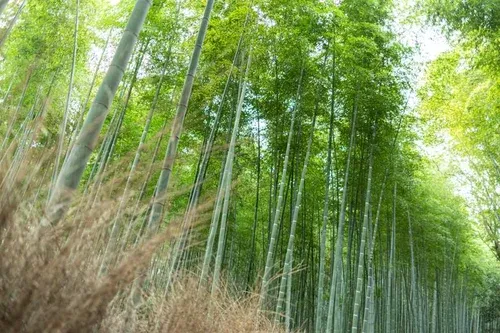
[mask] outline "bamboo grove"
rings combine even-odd
[[[194,273],[199,287],[214,293],[223,285],[229,285],[235,297],[257,293],[259,310],[285,331],[328,332],[497,332],[500,328],[500,286],[499,261],[500,245],[498,200],[500,125],[498,60],[499,6],[497,1],[448,1],[445,6],[434,0],[411,2],[412,15],[426,24],[440,24],[451,35],[461,35],[450,50],[428,65],[423,85],[417,86],[415,48],[403,41],[393,1],[365,0],[324,1],[251,0],[124,0],[120,1],[76,0],[0,0],[0,159],[2,197],[15,192],[24,200],[16,213],[26,220],[37,219],[43,231],[65,224],[86,228],[79,216],[86,212],[105,215],[106,227],[96,232],[93,257],[100,263],[95,278],[102,278],[133,250],[175,224],[180,229],[174,238],[160,244],[144,271],[128,290],[135,308],[147,307],[146,293],[169,297],[177,280]],[[469,168],[468,180],[474,195],[469,201],[454,190],[454,170],[444,171],[418,147],[445,127],[449,129],[456,152]]]

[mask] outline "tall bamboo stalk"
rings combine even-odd
[[[14,83],[17,78],[17,76],[18,70],[16,70],[12,76],[10,82],[3,98],[2,99],[2,104],[5,104],[8,98],[11,91],[12,87]]]
[[[325,182],[325,191],[323,208],[322,223],[320,234],[320,251],[319,262],[318,283],[316,307],[315,330],[316,333],[321,333],[323,325],[323,306],[325,269],[326,251],[326,231],[330,205],[330,185],[332,173],[332,150],[334,138],[334,130],[335,100],[335,39],[334,42],[334,46],[331,85],[331,94],[330,113],[328,137],[327,159],[325,169],[325,173],[326,177]]]
[[[63,113],[63,120],[60,127],[59,140],[56,157],[55,164],[53,172],[53,179],[52,186],[54,186],[56,178],[58,174],[59,169],[60,161],[62,157],[64,148],[64,144],[66,133],[67,124],[69,116],[69,109],[73,87],[73,83],[76,65],[77,52],[78,46],[78,30],[79,10],[80,0],[76,0],[76,7],[74,23],[73,48],[73,52],[67,96],[66,95],[65,109]]]
[[[123,76],[147,14],[151,6],[151,0],[137,0],[136,4],[117,48],[111,64],[97,93],[91,108],[73,147],[66,163],[59,174],[47,208],[47,215],[42,224],[57,224],[68,210],[73,193],[77,188],[90,156],[96,145],[98,137],[120,82]]]
[[[127,93],[126,94],[123,106],[120,112],[116,122],[112,128],[114,129],[109,133],[111,134],[104,148],[104,152],[102,160],[99,166],[99,169],[97,175],[97,179],[94,185],[95,190],[91,197],[89,209],[93,207],[97,200],[101,189],[104,177],[110,161],[113,155],[120,132],[129,104],[133,89],[136,83],[138,75],[140,69],[151,40],[148,38],[143,44],[137,55],[134,71],[133,71],[130,82],[127,88],[122,91]],[[110,235],[114,238],[114,235]]]
[[[241,90],[237,107],[233,129],[227,158],[224,173],[227,177],[223,178],[222,186],[225,186],[224,201],[222,211],[221,223],[219,235],[217,253],[215,261],[213,281],[212,282],[212,293],[218,289],[218,287],[222,266],[222,261],[225,244],[225,236],[227,224],[227,218],[229,207],[231,183],[232,183],[232,175],[236,142],[237,135],[239,130],[239,125],[247,88],[248,75],[251,64],[251,49],[248,55],[245,73],[242,83]]]
[[[335,250],[333,270],[330,288],[330,296],[328,308],[327,324],[326,328],[327,332],[331,332],[333,328],[334,305],[338,306],[337,297],[337,284],[341,275],[342,263],[342,254],[344,235],[344,228],[346,208],[349,176],[350,166],[352,151],[354,148],[354,144],[356,129],[356,121],[357,117],[359,92],[358,90],[354,99],[353,113],[351,125],[351,131],[345,170],[344,179],[343,191],[339,217],[339,221],[337,235],[337,239],[335,245]]]
[[[254,215],[252,229],[251,247],[250,254],[250,261],[248,267],[247,280],[247,284],[246,288],[250,288],[252,278],[252,274],[254,267],[255,258],[256,236],[257,225],[259,217],[259,204],[261,177],[261,148],[260,125],[260,119],[259,114],[257,109],[257,148],[256,175],[257,179],[256,188],[256,197],[254,209]]]
[[[367,184],[362,228],[360,246],[359,245],[358,264],[356,286],[354,298],[354,304],[351,333],[357,333],[360,322],[359,318],[361,303],[361,295],[363,287],[364,259],[367,229],[368,229],[370,205],[372,180],[373,164],[373,152],[375,144],[375,134],[376,130],[374,125],[371,145],[370,149],[369,166]]]
[[[4,33],[4,34],[0,40],[0,49],[2,48],[4,44],[11,32],[18,19],[24,8],[27,2],[27,0],[23,0],[23,1],[19,7],[14,17],[9,24],[7,29]],[[3,12],[3,8],[0,8],[0,15],[2,10]],[[8,3],[5,3],[4,8],[5,6]],[[9,0],[5,0],[3,1],[7,1]]]
[[[393,322],[394,320],[392,311],[393,307],[392,305],[393,301],[391,296],[392,294],[394,276],[393,269],[394,271],[395,243],[396,221],[396,204],[397,190],[397,186],[398,185],[394,184],[393,195],[393,214],[391,231],[390,238],[390,248],[388,268],[386,284],[386,311],[385,315],[386,321],[385,328],[388,333],[392,332],[393,328]]]
[[[33,73],[33,69],[29,69],[27,77],[22,91],[21,96],[14,112],[14,114],[10,121],[1,146],[0,147],[0,153],[2,156],[0,162],[4,159],[6,155],[8,150],[4,151],[5,147],[9,141],[11,133],[19,116],[27,91]]]
[[[189,228],[193,215],[198,203],[198,200],[213,146],[222,115],[223,107],[236,63],[239,55],[243,39],[245,35],[247,25],[250,11],[248,11],[242,31],[237,46],[224,88],[218,108],[217,113],[204,149],[198,172],[196,177],[194,186],[188,208],[185,215],[185,224],[184,228]],[[218,225],[218,215],[215,211],[211,222],[201,274],[200,278],[200,282],[204,282],[207,278],[215,235]],[[216,207],[220,204],[222,197],[222,192],[223,187],[221,186],[218,190],[216,203]],[[173,256],[178,256],[177,251],[175,251]]]
[[[301,69],[295,102],[292,108],[291,115],[291,120],[283,166],[276,205],[271,228],[268,248],[266,259],[264,275],[263,274],[260,296],[260,306],[261,310],[265,307],[265,303],[274,260],[275,247],[277,239],[279,227],[279,222],[283,205],[283,197],[286,180],[291,143],[293,136],[296,112],[300,101],[300,97],[302,89],[302,82],[304,74],[304,63]]]
[[[295,234],[297,222],[299,215],[304,188],[304,186],[310,154],[316,124],[316,120],[318,105],[316,105],[315,111],[312,122],[311,131],[308,141],[305,157],[295,201],[290,229],[290,233],[285,258],[283,272],[280,284],[277,306],[276,307],[276,315],[279,316],[282,311],[282,306],[285,296],[285,288],[287,285],[287,279],[291,278],[291,271],[293,263],[293,253],[295,242]],[[291,318],[291,313],[286,313],[287,318]],[[290,310],[290,306],[287,305],[287,309]],[[288,325],[287,330],[291,329]]]
[[[142,150],[146,140],[154,113],[155,113],[166,72],[170,63],[172,48],[172,40],[169,44],[162,70],[161,69],[160,79],[149,111],[146,120],[133,161],[130,168],[117,212],[113,227],[114,230],[117,225],[116,221],[121,215],[124,205],[128,198],[128,193],[131,181],[134,175],[140,160]],[[175,17],[177,20],[180,9],[180,2],[177,2]],[[174,31],[170,33],[175,34],[175,28]],[[170,39],[174,39],[172,35]]]
[[[73,129],[68,149],[65,156],[64,163],[66,163],[68,156],[71,151],[77,136],[80,130],[80,126],[82,122],[89,103],[92,92],[95,85],[100,68],[108,47],[111,37],[112,33],[112,29],[110,29],[97,64],[94,72],[90,86],[88,90],[87,95],[84,102],[80,105],[79,115],[76,124]]]
[[[167,190],[170,177],[177,151],[178,144],[182,130],[184,120],[187,110],[196,72],[202,49],[203,44],[207,30],[212,9],[214,4],[214,0],[208,0],[206,6],[191,59],[190,65],[184,83],[184,85],[174,121],[162,168],[156,187],[156,191],[154,196],[153,203],[148,224],[150,232],[155,232],[159,226],[164,214],[164,207],[166,200]]]

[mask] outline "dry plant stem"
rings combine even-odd
[[[0,147],[0,154],[2,154],[2,158],[0,162],[1,163],[5,157],[7,153],[8,152],[4,152],[4,149],[9,140],[12,131],[15,123],[19,115],[29,84],[30,81],[32,76],[33,70],[31,67],[28,71],[27,77],[25,81],[22,93],[20,99],[18,103],[13,117],[11,117],[11,120],[8,127],[7,131]]]

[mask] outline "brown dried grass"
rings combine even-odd
[[[99,261],[99,249],[103,249],[103,240],[100,236],[113,220],[113,213],[110,207],[116,207],[116,202],[102,199],[92,211],[73,209],[74,215],[54,227],[40,227],[41,212],[27,214],[24,208],[35,204],[24,202],[14,189],[22,186],[8,182],[0,190],[0,332],[180,332],[280,332],[266,317],[257,311],[257,297],[253,295],[237,298],[226,287],[213,294],[198,286],[197,279],[186,272],[183,278],[174,283],[171,291],[165,296],[164,290],[148,290],[139,306],[131,304],[129,294],[137,278],[145,276],[153,255],[159,246],[173,239],[179,232],[180,221],[174,221],[162,232],[129,251],[106,275],[98,278]],[[211,205],[200,207],[201,213]]]

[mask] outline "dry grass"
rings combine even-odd
[[[143,280],[158,247],[170,241],[179,234],[180,221],[173,221],[167,229],[131,250],[105,275],[98,278],[99,264],[105,237],[101,237],[114,219],[110,207],[116,207],[116,202],[101,200],[93,211],[73,209],[73,214],[56,227],[40,227],[40,212],[27,214],[23,207],[31,207],[33,203],[23,202],[13,189],[23,187],[18,184],[9,184],[0,189],[0,332],[205,332],[280,332],[266,318],[257,312],[257,296],[238,298],[224,288],[213,296],[203,288],[198,288],[197,279],[191,275],[174,283],[171,292],[167,293],[162,289],[142,291],[142,303],[131,302],[131,290],[137,290],[138,283],[133,282]],[[201,206],[200,217],[210,205]]]
[[[197,279],[192,277],[186,277],[180,281],[174,284],[174,291],[166,298],[160,297],[161,292],[152,294],[135,313],[134,332],[187,332],[200,333],[213,332],[228,333],[259,332],[282,332],[277,327],[273,327],[272,323],[264,316],[258,314],[257,307],[258,300],[256,296],[250,296],[243,298],[236,298],[224,288],[212,296],[205,288],[199,288]],[[127,331],[125,325],[129,324],[126,317],[131,314],[125,309],[120,313],[109,316],[103,321],[102,332],[120,332]]]

